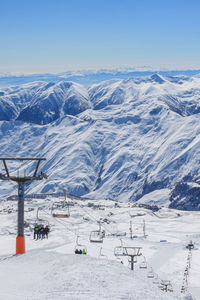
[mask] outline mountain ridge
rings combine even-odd
[[[200,70],[198,69],[173,70],[150,68],[143,67],[141,68],[135,68],[113,69],[87,70],[68,71],[54,74],[52,73],[28,74],[10,74],[8,73],[4,74],[0,74],[0,87],[6,87],[14,85],[18,85],[28,83],[39,81],[50,82],[58,82],[63,80],[76,82],[85,85],[89,85],[102,82],[102,81],[114,79],[126,79],[132,77],[139,77],[150,76],[156,74],[156,73],[162,76],[174,77],[182,75],[183,76],[199,76]]]
[[[42,156],[47,158],[47,162],[43,164],[44,171],[50,176],[47,181],[27,185],[27,192],[52,192],[56,190],[55,182],[61,184],[69,194],[97,199],[112,199],[122,201],[138,201],[145,195],[154,191],[169,189],[168,205],[185,209],[200,210],[200,195],[198,185],[195,191],[195,199],[191,199],[190,195],[191,189],[184,186],[184,194],[179,187],[181,182],[191,187],[191,182],[198,184],[198,171],[200,163],[198,159],[200,152],[200,123],[199,119],[200,107],[199,101],[200,89],[200,77],[189,77],[169,78],[156,75],[143,78],[132,78],[107,81],[87,87],[72,82],[46,83],[37,83],[0,90],[3,94],[0,98],[0,107],[4,108],[4,99],[17,110],[16,117],[0,121],[1,153],[12,156]],[[15,190],[7,183],[2,181],[3,194],[8,195]],[[66,103],[69,104],[66,110],[62,109]],[[33,98],[28,96],[28,89]]]

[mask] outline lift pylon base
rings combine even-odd
[[[25,252],[25,237],[23,236],[17,236],[16,239],[16,254],[24,254]]]

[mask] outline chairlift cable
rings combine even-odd
[[[53,219],[65,227],[66,229],[67,230],[71,232],[76,236],[77,236],[77,232],[73,231],[75,230],[69,229],[66,225],[66,223],[58,219]],[[84,236],[82,239],[87,242],[88,242],[88,239],[85,238],[85,235],[81,235],[81,237]],[[107,248],[103,247],[103,249],[104,249],[112,253],[113,253],[113,251]],[[101,247],[95,244],[92,245],[100,249]],[[51,214],[44,211],[46,214],[52,217],[52,216]]]
[[[85,211],[86,214],[94,221],[96,222],[94,223],[98,223],[98,220],[97,220],[91,215],[82,207],[78,204],[79,207],[84,211]],[[107,229],[107,227],[103,224],[101,222],[101,226],[108,232],[112,235],[114,234],[111,230]],[[117,239],[120,240],[122,239],[116,236]],[[125,241],[124,244],[128,245]]]

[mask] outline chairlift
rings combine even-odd
[[[154,278],[154,273],[152,267],[148,273],[147,272],[147,277],[150,278]]]
[[[161,288],[160,286],[161,290],[168,292],[166,291],[173,292],[173,288],[171,282],[168,280],[162,280],[161,283]]]
[[[98,231],[91,231],[90,236],[90,242],[103,243],[103,235],[101,231],[97,230]]]
[[[168,290],[169,292],[173,292],[173,288],[171,282],[168,286]]]
[[[41,207],[39,207],[37,208],[36,219],[34,225],[39,224],[43,224],[41,225],[50,227],[49,221],[47,219],[41,218],[41,214],[40,216],[39,212],[41,209]]]
[[[54,202],[51,209],[51,213],[53,217],[58,218],[66,218],[70,217],[69,204],[68,206],[67,202],[63,201],[61,202]]]
[[[101,226],[100,222],[98,222],[99,224],[99,230],[93,231],[91,231],[90,236],[90,242],[103,243],[103,239],[105,236],[105,230],[101,230]]]
[[[139,268],[142,269],[147,269],[147,264],[145,256],[143,256],[143,261],[140,263]]]
[[[158,277],[158,275],[156,274],[153,281],[153,284],[157,284],[158,285],[160,283]]]
[[[116,235],[118,237],[122,236],[126,236],[126,232],[117,232]]]
[[[118,246],[114,248],[114,255],[117,256],[124,256],[124,250],[123,246]]]
[[[87,247],[85,245],[79,244],[78,240],[79,238],[79,236],[77,236],[75,249],[74,250],[75,254],[87,254]]]
[[[194,243],[192,241],[192,239],[186,247],[186,248],[190,250],[194,249]]]

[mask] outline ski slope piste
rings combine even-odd
[[[15,255],[15,242],[17,219],[17,201],[1,201],[0,220],[1,243],[0,252],[0,299],[12,300],[51,299],[128,299],[132,300],[171,299],[200,300],[200,270],[199,233],[200,213],[181,211],[161,207],[157,212],[129,203],[123,203],[106,200],[65,200],[71,205],[63,206],[63,197],[51,197],[44,199],[30,199],[25,202],[25,220],[26,254],[20,255]],[[128,256],[115,256],[115,249],[122,247],[141,247],[141,255],[135,258],[133,271],[131,270]],[[36,223],[50,226],[49,238],[35,239],[33,230]],[[102,241],[90,240],[92,232],[100,231],[104,232]],[[62,213],[67,212],[71,215],[66,218],[53,217],[55,211]],[[75,255],[76,248],[86,249],[87,254]],[[191,251],[187,247],[191,239],[194,246]]]

